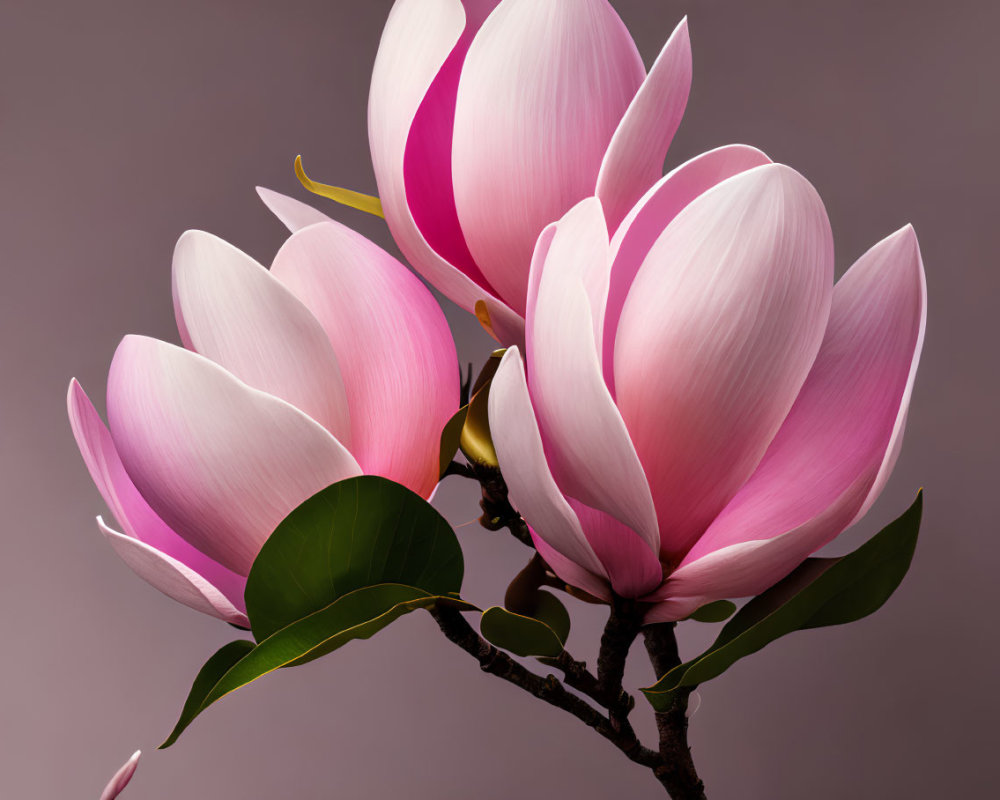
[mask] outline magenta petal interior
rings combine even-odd
[[[404,181],[407,203],[416,224],[427,243],[437,254],[464,273],[489,293],[495,293],[481,272],[468,248],[458,219],[452,179],[452,145],[456,98],[462,65],[469,47],[483,20],[496,4],[496,0],[473,2],[466,0],[466,28],[429,88],[413,120],[407,139],[404,157]]]

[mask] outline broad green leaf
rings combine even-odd
[[[570,631],[571,621],[569,614],[562,602],[552,593],[545,591],[539,591],[537,595],[537,605],[532,616],[545,624],[554,631],[561,643],[565,644]]]
[[[724,621],[730,617],[736,610],[736,605],[730,601],[726,600],[721,600],[704,605],[691,614],[689,618],[695,621],[707,623],[715,623]]]
[[[745,605],[724,628],[713,645],[702,655],[673,669],[643,692],[657,711],[669,709],[677,690],[683,687],[694,687],[721,674],[738,660],[759,650],[774,640],[794,631],[848,623],[867,616],[881,607],[899,585],[909,568],[917,541],[922,509],[921,491],[908,510],[854,552],[837,559],[809,559],[786,578]]]
[[[178,723],[161,748],[169,747],[199,714],[221,698],[260,677],[283,667],[302,664],[331,652],[352,640],[369,638],[400,616],[418,608],[426,608],[443,599],[412,587],[393,584],[381,584],[355,590],[323,608],[281,629],[255,646],[247,641],[234,642],[222,649],[205,665],[195,682]]]
[[[160,749],[167,748],[176,741],[180,734],[200,712],[207,697],[222,677],[237,663],[254,648],[254,643],[248,640],[237,640],[225,645],[208,660],[199,672],[190,691],[175,728],[164,742],[160,745]]]
[[[482,616],[480,626],[482,635],[493,644],[522,657],[534,656],[555,658],[562,652],[570,627],[569,616],[561,602],[548,592],[539,592],[537,609],[534,617],[518,614],[501,607],[490,607]]]
[[[406,585],[429,595],[458,595],[463,577],[463,557],[457,538],[446,520],[425,500],[399,484],[377,476],[362,476],[335,483],[298,506],[276,529],[261,550],[250,571],[245,596],[254,637],[259,643],[279,630],[325,607],[356,589],[386,583]]]
[[[251,627],[257,643],[235,642],[217,653],[199,673],[175,729],[163,746],[169,746],[200,712],[230,692],[280,667],[302,664],[334,650],[351,640],[368,638],[404,613],[441,602],[473,609],[458,598],[464,570],[461,550],[452,528],[431,505],[405,487],[380,477],[363,476],[336,483],[313,496],[291,512],[268,539],[251,568],[245,595]]]
[[[381,202],[378,197],[314,181],[304,172],[301,156],[296,156],[294,167],[295,173],[300,182],[307,191],[347,206],[383,218],[384,214]]]

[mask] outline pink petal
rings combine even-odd
[[[617,125],[645,76],[643,64],[625,27],[606,0],[505,0],[486,20],[469,49],[458,85],[452,163],[456,207],[468,247],[487,280],[512,309],[523,314],[532,249],[541,230],[594,190],[601,162]]]
[[[897,455],[923,339],[926,319],[926,283],[915,234],[909,225],[871,248],[835,286],[830,319],[823,345],[797,401],[756,472],[689,553],[667,587],[673,595],[697,593],[721,597],[755,594],[780,579],[811,553],[827,543],[866,511],[883,487]]]
[[[128,474],[153,510],[174,530],[202,552],[240,575],[246,575],[259,549],[278,523],[303,501],[324,487],[362,472],[351,454],[317,422],[281,399],[247,386],[215,363],[189,351],[149,338],[129,335],[120,344],[111,367],[108,386],[108,415],[113,440]]]
[[[601,311],[608,287],[609,245],[600,201],[592,197],[579,203],[560,221],[548,247],[541,271],[533,312],[527,322],[528,366],[531,394],[557,483],[564,492],[589,506],[608,513],[638,533],[654,555],[660,550],[655,510],[647,482],[630,436],[603,380],[600,361]]]
[[[249,622],[245,612],[236,606],[211,583],[183,563],[139,540],[113,530],[98,516],[98,526],[119,557],[142,579],[172,599],[195,610],[242,627],[249,627]]]
[[[115,774],[105,788],[99,800],[115,800],[131,780],[136,770],[139,759],[141,755],[141,751],[136,751],[130,758]]]
[[[336,222],[312,226],[292,235],[276,256],[271,273],[305,304],[325,330],[341,368],[351,414],[352,450],[365,472],[391,478],[427,498],[439,480],[439,446],[441,429],[457,409],[459,386],[456,350],[444,314],[424,285],[398,261],[365,238]]]
[[[690,90],[692,71],[690,40],[686,16],[676,27],[632,101],[616,130],[602,162],[596,186],[596,194],[602,201],[610,229],[615,230],[631,208],[661,176],[666,153],[683,116]]]
[[[526,319],[534,319],[538,290],[544,265],[550,248],[558,227],[558,222],[552,222],[542,231],[537,240],[533,253],[530,268],[526,300]]]
[[[525,344],[525,326],[524,319],[513,312],[506,306],[494,298],[489,296],[482,299],[486,308],[490,323],[488,330],[495,340],[504,346],[517,346],[523,348]]]
[[[183,591],[174,592],[152,580],[149,574],[139,574],[170,596],[207,613],[229,621],[245,618],[244,593],[246,578],[234,573],[195,548],[167,526],[141,496],[126,472],[107,428],[79,383],[74,379],[70,384],[67,401],[71,426],[83,459],[100,493],[129,538],[136,541],[135,550],[151,549],[158,552],[171,563],[183,565],[185,571],[172,570],[183,578]],[[197,580],[186,579],[187,572],[196,574]],[[137,561],[125,559],[135,570]]]
[[[652,247],[637,274],[623,308],[615,346],[615,374],[618,404],[639,454],[656,503],[664,560],[675,565],[754,471],[795,400],[819,348],[829,313],[833,271],[833,239],[822,203],[812,186],[800,175],[784,165],[764,165],[731,177],[700,196],[681,211]]]
[[[473,311],[476,302],[493,296],[484,278],[465,261],[453,265],[429,244],[413,215],[407,193],[410,183],[418,194],[421,220],[436,243],[451,255],[462,250],[451,216],[453,193],[447,185],[440,206],[430,206],[432,189],[439,189],[439,171],[419,172],[417,154],[449,145],[454,99],[447,97],[457,64],[448,60],[454,50],[456,62],[469,44],[465,36],[467,7],[473,29],[493,4],[492,0],[454,0],[400,0],[393,6],[385,27],[373,71],[368,112],[369,137],[375,174],[386,220],[394,239],[408,261],[433,285],[467,311]],[[408,160],[406,154],[414,122],[433,84],[436,103],[428,106],[421,115],[420,126],[414,138],[414,155]],[[498,300],[493,317],[509,317],[499,324],[500,329],[517,327],[517,315]],[[442,168],[440,156],[431,160],[438,171]],[[447,63],[448,68],[438,84],[434,82]],[[439,220],[434,217],[436,207],[442,209]],[[468,268],[474,277],[464,273],[460,267]]]
[[[682,620],[688,617],[701,606],[705,604],[700,598],[669,598],[652,605],[646,613],[644,619],[646,625],[662,622],[673,622]]]
[[[605,512],[590,507],[572,498],[567,500],[576,514],[586,537],[604,568],[614,592],[621,597],[634,598],[642,597],[661,585],[663,580],[663,573],[657,552],[633,530]]]
[[[550,545],[529,527],[533,542],[538,553],[557,577],[571,586],[578,588],[599,599],[610,600],[612,596],[607,580],[595,575],[564,556]]]
[[[256,191],[261,199],[277,218],[292,232],[316,223],[329,221],[330,217],[302,202],[285,195],[263,187],[256,187]]]
[[[625,301],[634,278],[652,246],[676,215],[697,197],[720,182],[741,172],[771,162],[767,156],[755,148],[744,145],[727,145],[699,155],[679,166],[657,182],[628,213],[612,239],[612,265],[604,326],[603,367],[605,379],[614,396],[613,366],[615,337]]]
[[[491,384],[489,403],[490,426],[500,465],[506,481],[512,503],[532,528],[535,538],[540,539],[573,564],[600,580],[606,579],[606,573],[583,532],[576,514],[556,485],[549,468],[527,386],[522,361],[517,348],[510,348],[504,355]],[[578,577],[556,559],[549,559],[544,552],[543,556],[561,578],[588,591]]]
[[[250,386],[286,400],[319,422],[346,447],[350,448],[351,425],[346,392],[337,359],[324,330],[306,307],[261,265],[225,241],[201,231],[188,231],[178,241],[173,258],[173,292],[177,322],[186,346],[216,362]]]

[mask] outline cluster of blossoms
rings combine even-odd
[[[886,483],[898,454],[925,324],[925,280],[915,233],[908,225],[870,248],[835,284],[833,239],[822,200],[804,176],[747,145],[720,146],[661,174],[663,162],[689,97],[691,57],[686,21],[678,25],[648,73],[626,28],[606,0],[397,0],[386,26],[372,78],[369,117],[371,151],[384,217],[404,257],[424,279],[473,314],[506,349],[489,394],[489,422],[502,476],[543,560],[563,582],[600,599],[627,598],[648,603],[647,622],[680,620],[710,601],[755,595],[773,584],[866,513]],[[385,476],[428,499],[439,480],[438,446],[441,430],[459,407],[455,348],[443,314],[420,280],[384,250],[305,204],[263,189],[262,199],[292,232],[269,270],[209,233],[185,232],[174,253],[174,303],[182,347],[131,335],[118,347],[108,381],[108,427],[75,381],[68,397],[73,430],[90,471],[122,530],[99,525],[120,556],[150,583],[186,605],[246,626],[243,591],[253,559],[277,524],[304,500],[333,482],[361,474]]]

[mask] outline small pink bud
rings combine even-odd
[[[141,752],[137,750],[119,770],[115,774],[105,788],[99,800],[115,800],[129,783],[135,773]]]

